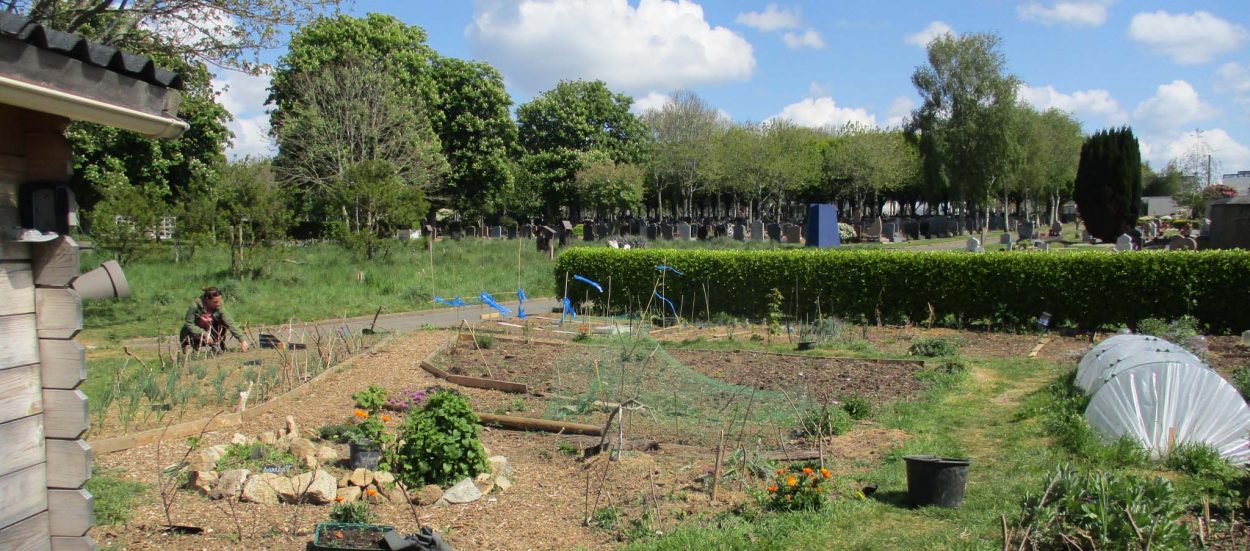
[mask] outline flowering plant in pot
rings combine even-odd
[[[391,420],[390,415],[382,412],[382,408],[386,401],[386,389],[378,385],[371,385],[369,388],[353,395],[357,407],[354,412],[353,429],[349,435],[349,463],[352,468],[377,469],[382,456],[382,449],[394,441],[394,436],[387,432],[385,424]]]
[[[821,467],[817,469],[809,467],[797,468],[785,467],[777,470],[775,480],[768,488],[769,500],[768,507],[774,510],[787,511],[807,510],[812,511],[822,509],[827,502],[829,490],[826,483],[833,475],[828,469]]]

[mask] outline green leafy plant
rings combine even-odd
[[[829,490],[826,484],[833,474],[825,468],[799,467],[790,466],[777,469],[773,483],[768,488],[769,498],[767,504],[770,509],[781,511],[813,511],[822,509],[829,501]]]
[[[355,431],[353,425],[342,423],[323,425],[318,430],[319,437],[323,440],[342,443],[348,442],[352,433]]]
[[[784,298],[779,289],[773,288],[767,292],[767,306],[766,319],[770,334],[776,334],[780,332],[781,323],[783,319],[782,305]]]
[[[563,454],[571,456],[575,456],[581,454],[578,448],[572,444],[567,442],[562,442],[557,445],[557,451]]]
[[[589,332],[578,331],[574,336],[572,340],[576,342],[587,342],[591,340],[592,336]]]
[[[372,524],[376,518],[376,514],[370,510],[368,502],[362,500],[350,503],[337,503],[332,509],[329,516],[330,520],[336,522],[356,524]]]
[[[839,401],[842,409],[849,415],[852,420],[860,420],[868,418],[872,415],[874,408],[872,403],[868,398],[858,394],[845,394],[839,397]]]
[[[249,444],[232,444],[227,447],[223,455],[216,463],[216,470],[221,471],[236,469],[247,469],[254,472],[259,471],[266,465],[300,465],[298,459],[288,452],[260,442]]]
[[[1244,399],[1250,400],[1250,365],[1244,365],[1238,368],[1237,368],[1233,375],[1233,383]]]
[[[357,408],[365,411],[372,415],[377,414],[386,402],[387,396],[387,392],[385,388],[375,384],[370,386],[365,390],[353,394],[352,396]]]
[[[800,431],[808,436],[825,435],[837,435],[845,433],[853,424],[853,419],[847,411],[841,408],[822,404],[817,407],[813,407],[803,412],[800,421]]]
[[[1162,478],[1149,479],[1113,471],[1083,473],[1066,464],[1048,477],[1040,494],[1029,493],[1024,499],[1021,525],[1025,526],[1034,548],[1069,549],[1068,542],[1087,542],[1091,549],[1184,549],[1192,547],[1191,535],[1182,518],[1186,511],[1169,480]]]
[[[476,346],[481,349],[492,349],[496,342],[494,336],[483,334],[479,334],[474,336],[474,339]]]
[[[958,350],[958,346],[953,340],[941,338],[923,338],[915,341],[909,347],[909,354],[914,356],[937,357],[953,356],[957,354]]]
[[[440,390],[431,394],[419,410],[410,411],[400,429],[399,443],[385,454],[385,461],[401,482],[410,487],[418,487],[428,484],[444,486],[455,483],[467,477],[473,477],[487,469],[485,451],[478,437],[479,419],[473,412],[464,396],[449,390]]]
[[[1203,334],[1198,320],[1191,316],[1186,315],[1171,321],[1158,318],[1148,318],[1137,322],[1137,333],[1154,336],[1179,344],[1184,344],[1187,339]]]

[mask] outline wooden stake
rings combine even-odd
[[[725,434],[724,429],[720,429],[719,442],[717,450],[710,497],[711,502],[716,502],[723,457],[725,438]]]

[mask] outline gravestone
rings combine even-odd
[[[521,226],[520,225],[519,234],[520,238],[524,239],[528,239],[534,237],[534,228],[533,224],[526,224]]]
[[[573,232],[573,224],[567,220],[562,220],[561,222],[560,231],[558,235],[559,241],[559,246],[564,247],[568,246],[574,237]]]
[[[674,240],[674,227],[670,224],[665,223],[660,226],[662,239],[670,240]]]
[[[489,230],[489,237],[492,239],[501,239],[503,235],[503,228],[497,225],[495,226],[491,226]]]
[[[781,242],[781,228],[780,224],[775,223],[771,223],[766,226],[766,234],[769,240],[777,242]]]
[[[1115,248],[1116,252],[1133,251],[1133,238],[1126,233],[1118,237],[1116,241]]]
[[[1250,197],[1239,196],[1235,197],[1217,200],[1209,205],[1209,214],[1210,218],[1209,227],[1202,230],[1201,235],[1208,240],[1203,246],[1218,249],[1230,249],[1235,248],[1250,249]]]
[[[984,252],[984,249],[982,248],[980,240],[975,237],[970,237],[966,243],[965,250],[968,252],[977,253]]]
[[[640,219],[635,219],[630,222],[630,234],[636,236],[642,235],[644,230],[643,229],[643,223]]]
[[[519,228],[516,226],[512,226],[507,229],[507,238],[511,240],[512,239],[517,239],[519,234]]]
[[[1000,244],[1009,248],[1011,247],[1012,243],[1012,238],[1010,233],[1005,233],[1000,234]]]
[[[474,238],[478,237],[478,229],[474,226],[467,226],[464,230],[465,236]]]
[[[784,235],[786,243],[795,244],[801,243],[802,240],[801,235],[801,226],[791,224],[785,229],[785,233]]]
[[[929,217],[926,217],[919,220],[918,224],[917,229],[918,236],[926,239],[930,237],[930,226],[933,220]]]
[[[596,235],[600,238],[605,238],[613,234],[611,225],[606,222],[603,222],[597,225],[596,231]]]
[[[751,223],[751,239],[755,241],[763,241],[765,236],[764,233],[764,223],[760,220],[756,220]]]
[[[678,240],[685,241],[689,241],[691,238],[692,232],[690,223],[681,222],[676,225],[676,235]]]
[[[582,228],[583,226],[583,239],[588,242],[596,240],[596,233],[594,224],[589,222],[584,222]]]
[[[432,240],[436,239],[437,235],[437,230],[432,224],[426,224],[422,226],[423,235],[428,239]]]
[[[903,222],[903,231],[906,237],[910,239],[919,239],[920,234],[919,221],[912,219],[908,219]]]
[[[1018,233],[1019,239],[1026,240],[1030,240],[1034,238],[1033,231],[1034,226],[1028,222],[1023,222],[1018,227]]]
[[[1169,239],[1167,250],[1197,250],[1197,242],[1193,238],[1180,235],[1175,235]]]
[[[890,242],[893,243],[898,241],[898,231],[895,222],[888,222],[883,224],[882,229],[882,236]]]
[[[746,237],[746,229],[744,225],[740,224],[735,224],[732,229],[733,239],[740,242],[745,241]]]
[[[536,231],[536,246],[538,252],[553,252],[552,241],[556,235],[556,230],[548,226],[540,226]]]
[[[705,241],[709,239],[712,235],[714,230],[711,229],[711,226],[705,224],[698,226],[697,232],[697,238],[701,241]]]
[[[882,236],[883,223],[880,217],[876,217],[871,220],[864,230],[863,240],[869,242],[879,242]]]
[[[839,247],[841,242],[838,224],[837,207],[831,204],[809,204],[807,211],[807,227],[805,233],[806,239],[805,243],[807,247],[816,247],[820,248]]]
[[[1060,237],[1062,230],[1062,224],[1057,221],[1052,223],[1050,227],[1050,237]]]
[[[659,237],[659,227],[654,224],[646,224],[644,230],[646,239],[653,241],[657,240]]]

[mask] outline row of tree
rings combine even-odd
[[[49,24],[149,55],[182,73],[187,84],[181,115],[192,127],[180,141],[154,141],[96,125],[75,124],[68,133],[77,153],[76,179],[83,205],[94,207],[94,231],[142,246],[142,233],[153,217],[176,215],[181,238],[226,240],[234,245],[240,271],[248,244],[287,235],[337,238],[368,256],[378,254],[396,229],[415,227],[432,214],[479,223],[542,218],[620,215],[785,217],[812,201],[836,201],[856,215],[877,213],[891,203],[905,212],[932,211],[967,214],[1007,208],[1052,212],[1072,193],[1083,136],[1079,124],[1064,112],[1035,110],[1016,100],[1017,78],[1007,73],[996,35],[941,36],[929,45],[927,62],[911,78],[923,100],[904,128],[846,127],[810,129],[777,118],[755,124],[730,121],[696,94],[677,90],[661,108],[635,116],[632,99],[597,81],[565,81],[514,109],[499,72],[489,64],[444,57],[428,46],[425,31],[386,15],[319,15],[338,6],[334,0],[167,0],[149,7],[98,0],[11,1],[8,6]],[[271,75],[271,129],[279,150],[274,160],[227,162],[223,155],[228,117],[210,86],[209,64],[255,71],[246,54],[272,45],[274,35],[286,24],[297,29]]]

